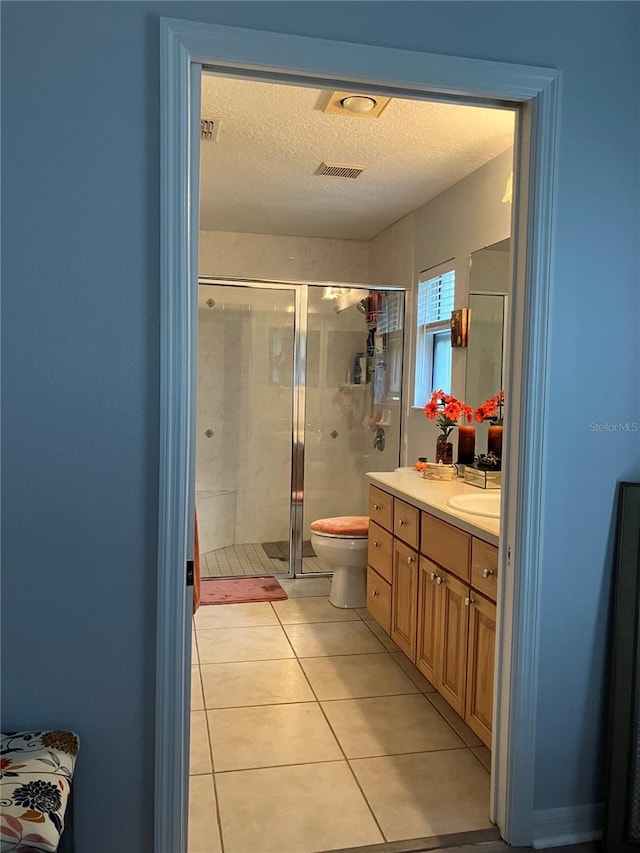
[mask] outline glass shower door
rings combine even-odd
[[[310,525],[316,518],[367,514],[367,484],[364,475],[370,471],[394,470],[399,465],[403,344],[404,291],[359,289],[337,292],[333,288],[310,285],[308,289],[306,370],[306,395],[302,573],[328,570],[314,554],[310,541]]]
[[[289,574],[292,443],[292,420],[294,412],[294,345],[296,288],[210,284],[200,282],[198,305],[198,403],[196,433],[196,495],[202,576]]]

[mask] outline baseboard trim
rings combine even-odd
[[[591,804],[581,806],[535,811],[533,817],[533,848],[540,849],[575,844],[597,840],[602,837],[603,812],[604,808],[602,804]]]

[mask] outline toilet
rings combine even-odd
[[[333,572],[329,602],[338,608],[351,608],[366,607],[366,579],[369,519],[367,516],[343,516],[339,517],[319,519],[311,523],[311,544],[316,554]]]

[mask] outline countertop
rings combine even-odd
[[[500,524],[500,520],[466,513],[453,509],[446,504],[450,497],[466,494],[477,494],[485,491],[460,480],[446,481],[426,480],[421,473],[412,468],[402,468],[392,472],[372,472],[365,474],[371,483],[433,515],[491,544],[498,546]]]

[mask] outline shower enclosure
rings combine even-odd
[[[271,282],[202,277],[199,282],[198,313],[198,402],[196,432],[196,502],[203,576],[268,574],[305,575],[327,572],[310,546],[310,525],[314,518],[366,514],[366,471],[392,470],[399,464],[405,293],[404,289],[320,283]]]

